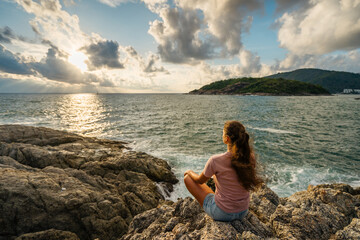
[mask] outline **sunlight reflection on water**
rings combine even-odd
[[[101,121],[106,117],[104,114],[105,111],[102,102],[97,95],[93,94],[70,94],[64,96],[62,101],[59,104],[58,114],[60,117],[60,124],[66,128],[66,130],[82,134],[86,134],[91,133],[90,136],[96,136],[103,130],[105,123]]]

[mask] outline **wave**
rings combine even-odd
[[[248,127],[248,128],[256,130],[269,132],[272,133],[287,134],[296,134],[296,132],[284,130],[269,128],[262,128],[252,127]]]

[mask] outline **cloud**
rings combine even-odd
[[[291,9],[295,7],[302,8],[307,8],[309,5],[309,1],[307,0],[276,0],[276,12],[279,13],[284,11],[287,10]]]
[[[157,8],[158,10],[159,5],[161,5],[167,2],[167,0],[140,0],[143,2],[148,6],[148,8],[154,11],[156,11]],[[136,2],[136,0],[97,0],[100,2],[114,8],[124,3],[131,2]]]
[[[75,0],[63,0],[64,5],[67,7],[76,5]]]
[[[24,63],[20,57],[7,50],[0,43],[0,71],[10,73],[14,73],[22,75],[27,75],[32,73],[28,66]]]
[[[54,46],[48,49],[47,56],[43,58],[41,62],[36,62],[30,63],[33,69],[40,73],[45,78],[57,81],[71,83],[85,83],[89,84],[94,83],[101,82],[96,75],[88,73],[83,73],[77,68],[73,65],[68,62],[66,58],[69,55],[65,53],[54,47]]]
[[[300,68],[317,68],[324,69],[341,71],[345,71],[359,73],[360,65],[360,50],[354,50],[345,53],[333,54],[328,54],[319,56],[317,55],[303,55],[301,56],[289,53],[284,60],[280,61],[273,65],[273,69],[277,71],[285,71],[294,70]]]
[[[141,71],[145,73],[146,74],[154,76],[156,72],[157,73],[164,73],[169,74],[169,73],[164,67],[160,65],[160,56],[156,54],[150,52],[145,59],[137,53],[137,52],[133,47],[129,46],[128,46],[124,48],[125,53],[126,52],[129,57],[127,60],[128,62],[132,61],[129,59],[131,59],[135,60],[137,65],[140,67]],[[134,64],[132,63],[131,63],[129,64]]]
[[[147,73],[163,72],[170,73],[162,66],[157,66],[157,62],[161,59],[160,58],[158,55],[154,54],[150,54],[147,59],[147,60],[143,66],[143,71]]]
[[[16,35],[12,29],[10,27],[6,26],[4,28],[0,28],[0,43],[12,43],[13,40],[17,40],[27,42],[33,42],[20,35]]]
[[[247,75],[257,73],[261,70],[262,67],[260,61],[260,57],[247,50],[242,50],[239,55],[240,62],[242,66],[241,71],[243,75]]]
[[[130,0],[99,0],[99,2],[100,2],[107,5],[111,7],[116,7],[123,3],[128,2],[130,2]]]
[[[0,42],[7,43],[11,43],[11,39],[15,38],[15,36],[13,32],[10,27],[5,26],[7,27],[1,28],[0,29]]]
[[[117,42],[109,40],[104,40],[106,41],[100,41],[81,48],[89,57],[87,64],[89,68],[89,70],[93,70],[98,69],[104,67],[111,69],[124,68],[123,64],[119,62],[119,56],[120,58],[119,49],[119,45]]]
[[[292,53],[300,56],[311,55],[319,55],[341,50],[353,50],[360,47],[360,0],[348,0],[344,1],[332,0],[318,0],[314,1],[309,1],[305,11],[302,7],[291,12],[284,13],[277,21],[279,25],[278,38],[281,47],[288,49]]]
[[[247,14],[255,10],[262,9],[263,5],[261,1],[229,0],[215,0],[211,1],[201,0],[178,0],[173,8],[168,5],[162,5],[154,9],[153,5],[149,4],[151,10],[158,14],[161,20],[156,20],[150,23],[150,27],[148,32],[152,35],[158,44],[158,51],[164,61],[175,63],[198,63],[198,60],[210,59],[220,57],[232,56],[239,53],[242,47],[241,34],[248,31],[252,22],[252,17]]]
[[[175,63],[192,63],[194,60],[212,58],[214,46],[213,47],[211,41],[201,40],[199,35],[201,27],[202,21],[194,10],[188,10],[182,11],[176,8],[163,8],[159,14],[163,21],[155,20],[150,25],[149,33],[152,35],[158,44],[158,51],[164,61]]]
[[[55,45],[68,52],[71,52],[79,48],[88,42],[90,42],[90,37],[81,31],[79,24],[79,18],[75,15],[71,15],[63,10],[59,0],[39,0],[35,1],[31,0],[14,0],[28,13],[36,15],[29,23],[35,33],[36,33],[43,39],[49,40]]]

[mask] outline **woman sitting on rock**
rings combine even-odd
[[[249,191],[254,189],[264,181],[256,175],[256,161],[254,153],[249,142],[249,136],[244,127],[239,121],[226,121],[223,131],[223,143],[227,145],[227,152],[210,157],[205,166],[203,172],[199,175],[195,173],[191,170],[187,170],[184,174],[184,181],[186,186],[189,191],[197,200],[204,209],[206,213],[215,220],[222,221],[230,221],[238,219],[242,219],[247,215],[249,204]],[[215,193],[205,184],[213,175],[216,188]]]

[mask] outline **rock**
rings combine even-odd
[[[360,219],[358,218],[354,218],[350,224],[342,230],[338,230],[340,231],[336,232],[335,239],[343,240],[354,239],[360,239]]]
[[[338,239],[359,239],[359,220],[356,216],[360,202],[358,192],[348,185],[342,184],[327,184],[329,185],[309,186],[307,191],[298,192],[287,198],[280,198],[270,189],[266,185],[262,185],[257,191],[251,193],[250,211],[244,219],[231,222],[221,222],[215,221],[204,212],[197,201],[190,198],[181,199],[173,203],[161,203],[157,208],[146,211],[136,216],[130,224],[128,233],[120,239],[126,240],[143,239],[333,239],[334,235]]]
[[[75,234],[71,232],[58,230],[54,229],[50,229],[48,230],[39,232],[31,233],[24,234],[16,238],[15,240],[50,240],[48,239],[55,240],[80,240],[78,236]]]
[[[251,235],[254,231],[254,235],[263,238],[273,236],[272,232],[265,224],[260,222],[255,215],[250,212],[244,221],[236,221],[229,223],[215,221],[204,212],[197,201],[190,198],[183,199],[180,199],[176,202],[171,204],[167,203],[160,204],[157,208],[146,211],[136,216],[130,224],[128,233],[121,238],[125,240],[144,239],[236,239],[239,232],[247,230]]]
[[[259,189],[251,194],[250,204],[249,209],[253,211],[258,217],[259,219],[265,223],[269,223],[270,217],[275,211],[280,202],[280,198],[269,188],[264,184],[259,188]]]
[[[159,184],[168,191],[172,191],[172,185],[178,181],[166,161],[141,153],[132,151],[121,142],[84,137],[78,135],[50,129],[16,125],[1,125],[0,131],[0,238],[8,238],[21,237],[20,239],[44,238],[57,239],[73,239],[77,236],[81,239],[117,239],[127,232],[130,223],[134,216],[157,206],[164,199],[158,188]],[[67,235],[66,230],[74,235]]]
[[[352,218],[355,216],[355,205],[359,203],[354,196],[348,193],[349,191],[343,188],[338,188],[339,185],[329,185],[309,186],[307,191],[298,192],[289,197],[284,199],[284,204],[279,204],[274,213],[272,214],[270,219],[272,227],[275,232],[277,237],[291,239],[328,239],[339,230],[342,229],[350,223]],[[346,189],[352,189],[347,184]],[[345,191],[344,193],[341,189]]]

